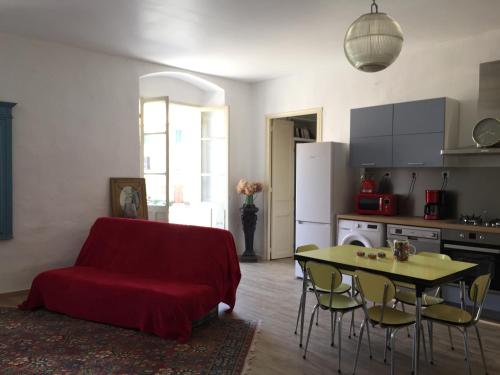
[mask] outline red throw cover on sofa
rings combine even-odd
[[[21,305],[20,309],[32,309],[43,306],[50,310],[63,313],[74,317],[126,327],[135,328],[167,338],[185,341],[191,336],[192,321],[201,318],[221,302],[228,304],[232,310],[235,304],[236,290],[241,277],[234,241],[230,232],[218,229],[118,218],[99,218],[94,224],[74,266],[43,272],[34,279],[28,299]]]

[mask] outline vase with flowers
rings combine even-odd
[[[254,201],[255,194],[263,191],[263,184],[258,182],[250,182],[242,178],[238,183],[236,189],[238,193],[244,195],[245,199],[243,205],[240,210],[245,240],[245,251],[240,257],[240,261],[245,262],[256,262],[257,258],[255,254],[253,246],[254,240],[254,235],[256,227],[258,208],[255,206]]]

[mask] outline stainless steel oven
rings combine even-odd
[[[492,233],[482,233],[471,231],[443,230],[442,235],[442,245],[441,252],[450,256],[452,259],[479,264],[479,269],[478,274],[491,273],[492,279],[490,289],[496,291],[500,291],[500,234]]]
[[[479,232],[472,227],[469,231],[450,230],[442,230],[441,252],[448,255],[455,260],[469,262],[479,264],[477,275],[491,273],[492,279],[490,290],[486,299],[483,314],[484,317],[500,321],[500,234]],[[458,304],[460,301],[460,292],[458,286],[456,285],[447,285],[442,288],[443,296],[447,301]],[[466,284],[470,284],[475,276],[465,280]]]

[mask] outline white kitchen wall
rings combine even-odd
[[[429,42],[425,44],[419,43],[419,50],[411,49],[412,41],[409,37],[398,60],[386,70],[378,73],[367,73],[359,72],[352,68],[344,58],[331,62],[331,67],[323,70],[312,69],[287,77],[255,84],[253,90],[255,105],[253,123],[255,138],[253,153],[256,158],[252,172],[256,179],[265,180],[265,115],[270,114],[316,107],[324,107],[323,140],[328,141],[349,142],[349,121],[351,108],[445,96],[459,100],[461,104],[460,137],[460,146],[472,144],[470,137],[472,125],[476,122],[476,105],[478,93],[479,63],[500,59],[500,30],[464,39],[454,40],[441,44]],[[260,250],[264,249],[264,216],[267,211],[265,207],[258,222],[256,248]]]
[[[4,34],[0,34],[0,101],[18,102],[13,111],[14,240],[0,242],[0,293],[29,288],[32,279],[37,273],[51,268],[72,265],[92,223],[97,217],[109,214],[109,177],[139,176],[139,138],[138,119],[139,77],[152,73],[179,70],[163,66],[88,51],[76,48]],[[249,149],[248,140],[251,133],[251,90],[248,84],[215,77],[199,75],[224,89],[226,103],[230,108],[230,183],[234,186],[240,177],[248,174],[251,168],[250,160],[245,157]],[[239,217],[240,197],[230,188],[230,225],[241,251],[242,238]]]

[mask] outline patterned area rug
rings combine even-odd
[[[0,373],[5,374],[165,374],[172,375],[217,374],[226,375],[241,374],[250,351],[257,326],[257,322],[229,319],[216,319],[193,330],[192,340],[185,344],[181,344],[137,331],[76,319],[43,310],[28,312],[5,308],[0,308]]]

